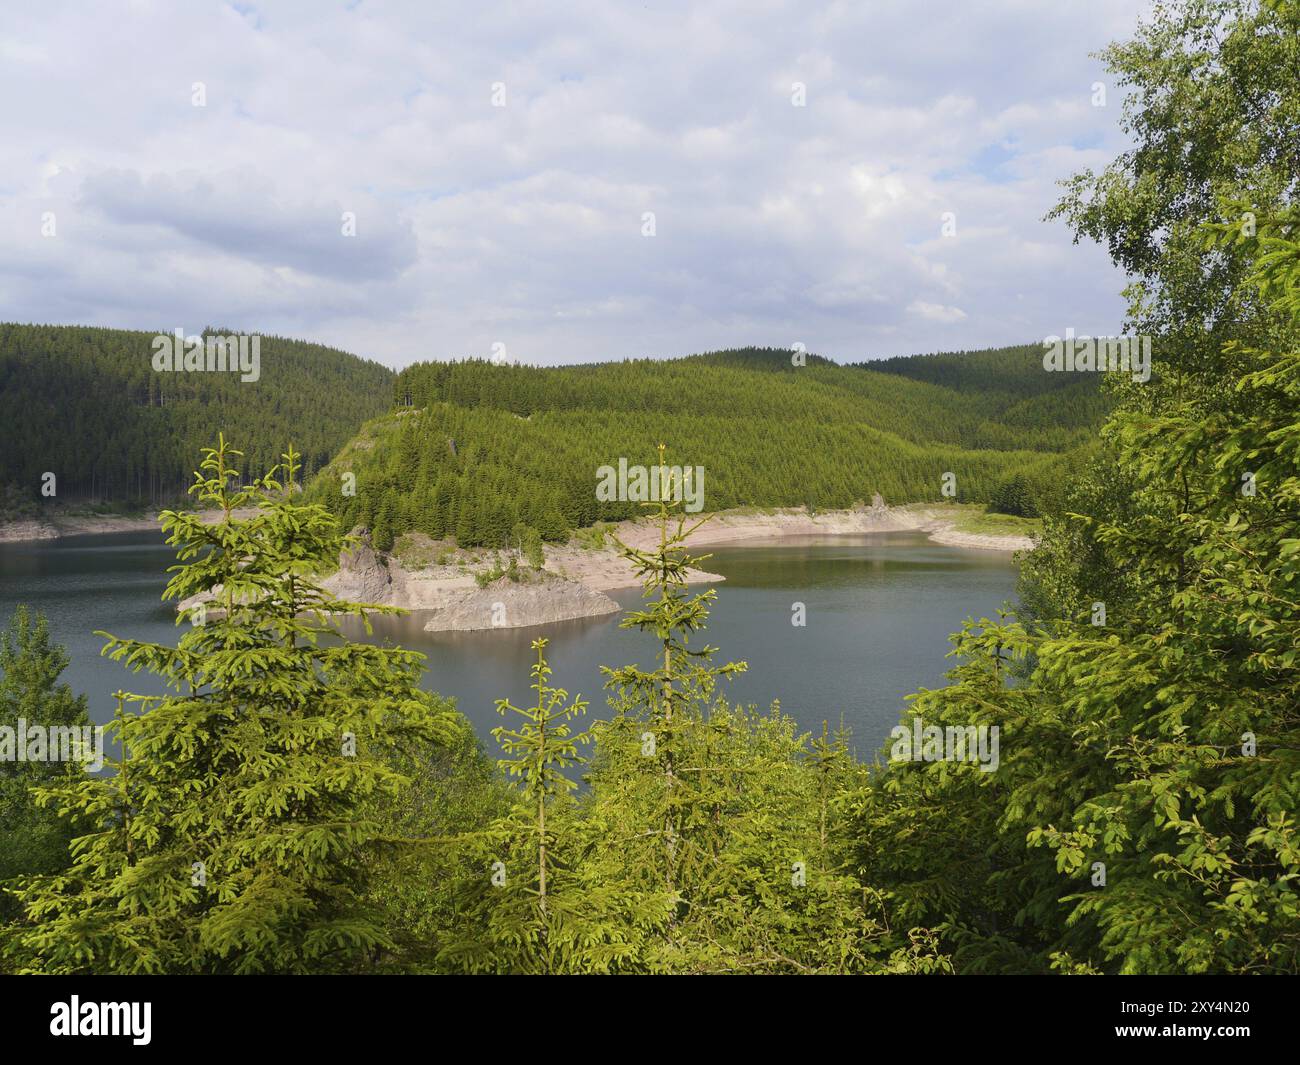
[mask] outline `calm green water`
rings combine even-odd
[[[942,684],[949,635],[967,617],[988,615],[1013,594],[1015,568],[1007,554],[935,546],[919,533],[890,533],[716,549],[706,568],[723,575],[707,634],[708,642],[721,648],[718,659],[746,659],[750,669],[729,686],[733,698],[765,706],[774,698],[807,729],[819,729],[822,719],[850,724],[862,756],[880,747],[905,706],[904,696],[920,687]],[[123,533],[0,546],[0,616],[7,619],[15,604],[25,602],[47,614],[54,637],[66,646],[73,660],[63,679],[88,697],[96,721],[111,718],[115,688],[153,694],[162,690],[153,677],[131,674],[101,656],[96,628],[158,642],[177,639],[172,612],[159,599],[173,555],[157,534]],[[531,639],[548,635],[554,682],[590,699],[593,714],[606,709],[599,666],[652,661],[653,638],[619,629],[617,616],[568,622],[531,629],[460,633],[425,633],[419,615],[376,621],[374,640],[400,644],[429,656],[424,686],[453,697],[494,751],[488,732],[499,721],[493,700],[507,695],[518,703],[527,698]],[[805,604],[806,626],[791,625],[795,602]],[[637,591],[615,594],[624,607],[639,601]],[[347,631],[356,638],[365,638],[359,625]]]

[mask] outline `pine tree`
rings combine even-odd
[[[643,576],[646,605],[625,617],[623,627],[652,632],[659,638],[659,665],[653,671],[634,666],[605,670],[616,714],[594,730],[598,742],[583,812],[594,829],[591,863],[605,882],[659,890],[674,903],[666,934],[649,944],[643,963],[649,971],[690,973],[919,971],[946,966],[925,937],[899,945],[880,921],[882,900],[863,886],[849,867],[839,800],[861,781],[841,740],[829,745],[821,758],[808,759],[807,739],[775,703],[766,715],[716,697],[717,680],[743,670],[744,663],[711,664],[715,648],[691,644],[705,624],[714,592],[691,595],[685,586],[689,568],[703,560],[688,555],[685,542],[694,529],[666,490],[653,505],[659,521],[659,543],[647,551],[619,545]]]
[[[553,974],[641,971],[649,940],[663,926],[672,901],[662,893],[646,892],[602,875],[585,858],[597,844],[596,827],[585,821],[569,797],[577,783],[567,772],[585,763],[578,750],[590,741],[587,733],[573,733],[573,721],[585,711],[587,702],[549,684],[551,670],[544,654],[546,639],[531,643],[538,656],[531,669],[536,703],[522,709],[503,699],[497,702],[498,712],[523,718],[518,728],[498,727],[493,732],[506,754],[497,764],[518,786],[519,803],[485,831],[464,838],[468,870],[455,892],[460,901],[456,933],[439,957],[450,968],[473,972]]]
[[[392,942],[365,897],[372,856],[397,843],[365,810],[370,799],[399,791],[407,780],[386,765],[386,755],[396,746],[437,743],[451,726],[449,709],[418,689],[421,655],[346,641],[330,618],[395,611],[336,599],[320,588],[313,574],[334,564],[345,541],[325,509],[292,499],[299,458],[291,447],[282,466],[243,489],[232,487],[240,454],[220,440],[206,454],[191,493],[222,511],[221,521],[208,525],[193,513],[165,511],[161,522],[179,558],[164,597],[185,602],[182,614],[194,623],[174,647],[105,635],[109,657],[165,678],[172,692],[159,698],[119,693],[119,714],[112,728],[124,751],[113,776],[40,790],[62,812],[89,819],[97,826],[74,844],[75,863],[66,872],[29,879],[17,890],[28,920],[9,947],[23,970],[59,973],[225,973],[354,971],[367,965]],[[235,510],[255,506],[254,516],[236,519]]]
[[[12,729],[16,744],[20,718],[28,727],[81,728],[89,726],[86,697],[76,695],[59,678],[69,661],[63,648],[50,642],[47,619],[38,613],[34,618],[26,606],[18,606],[6,631],[0,634],[0,725]],[[37,805],[32,788],[64,781],[75,782],[84,772],[82,762],[28,761],[9,756],[0,762],[0,883],[22,874],[49,873],[63,868],[71,861],[67,847],[74,833],[73,826],[57,817],[55,811]],[[7,893],[0,896],[0,921],[9,920],[16,912],[15,900]]]
[[[669,486],[664,444],[659,446],[660,500],[642,504],[655,510],[659,526],[659,546],[652,552],[631,547],[616,538],[621,554],[634,565],[649,606],[630,612],[620,623],[620,628],[654,632],[660,643],[661,667],[648,672],[635,665],[613,668],[603,667],[608,687],[616,691],[645,725],[661,771],[662,817],[658,819],[662,854],[661,872],[665,889],[676,892],[683,823],[695,798],[691,793],[696,785],[681,781],[677,768],[680,744],[702,704],[708,704],[719,677],[730,677],[746,670],[743,661],[713,667],[709,662],[717,649],[711,646],[689,647],[690,638],[704,627],[715,592],[711,589],[691,596],[686,592],[688,570],[709,556],[691,557],[684,546],[689,536],[706,518],[688,525],[682,503]]]
[[[395,541],[394,520],[392,514],[392,504],[386,495],[380,506],[371,535],[371,542],[374,549],[380,552],[387,552],[392,550]]]
[[[507,756],[498,763],[509,777],[519,780],[525,805],[536,813],[530,829],[535,832],[536,860],[536,891],[538,950],[545,959],[549,954],[547,928],[548,910],[547,901],[548,845],[553,842],[546,825],[547,809],[577,785],[564,771],[579,762],[578,748],[591,742],[589,733],[572,734],[570,722],[584,713],[588,704],[579,697],[569,703],[566,690],[547,685],[551,670],[545,658],[546,638],[531,642],[538,657],[532,668],[533,688],[537,694],[536,704],[526,710],[515,707],[506,699],[497,700],[497,710],[503,715],[514,713],[524,718],[524,723],[516,729],[499,726],[492,731]]]
[[[545,559],[543,543],[540,533],[530,526],[525,526],[522,538],[522,548],[525,559],[533,569],[543,569],[545,564]]]

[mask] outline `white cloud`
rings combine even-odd
[[[1074,247],[1064,227],[1041,222],[1070,171],[1102,164],[1122,148],[1115,92],[1108,108],[1091,107],[1091,83],[1106,79],[1090,53],[1130,31],[1138,13],[1128,0],[1054,6],[1007,0],[920,13],[911,0],[674,4],[479,5],[471,20],[455,9],[413,2],[332,8],[303,0],[246,5],[45,5],[8,16],[0,77],[6,107],[0,152],[0,318],[142,327],[213,322],[321,339],[390,362],[488,351],[497,340],[531,362],[676,354],[731,345],[804,343],[839,359],[1029,340],[1083,322],[1096,334],[1119,328],[1121,280],[1098,248]],[[340,237],[339,214],[357,212],[358,239]],[[807,84],[807,107],[791,106],[790,85]],[[57,214],[58,236],[41,236],[42,214]],[[492,107],[492,84],[506,83],[507,107]],[[656,213],[657,235],[640,235],[644,211]],[[204,82],[208,106],[191,106],[193,83]],[[957,236],[940,235],[946,211],[957,214]]]
[[[914,300],[907,308],[908,313],[930,321],[947,324],[965,320],[968,316],[960,308],[918,300]]]

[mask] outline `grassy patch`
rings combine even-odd
[[[569,545],[588,550],[599,550],[607,546],[609,533],[616,527],[614,523],[598,522],[593,526],[572,531]]]
[[[1042,523],[1040,518],[1027,518],[988,511],[984,504],[958,504],[949,507],[955,530],[963,533],[1006,536],[1035,536],[1041,533]]]
[[[516,556],[511,555],[504,563],[499,557],[495,558],[491,569],[473,574],[478,588],[485,588],[505,576],[513,583],[522,583],[526,584],[542,582],[550,577],[545,571],[535,570],[526,565],[520,565]]]
[[[458,560],[456,548],[446,541],[437,541],[422,533],[415,532],[403,534],[395,543],[392,553],[407,570],[421,570],[436,566],[448,565]]]

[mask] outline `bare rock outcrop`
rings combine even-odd
[[[323,581],[324,586],[336,596],[349,601],[389,605],[393,602],[393,575],[388,564],[372,547],[367,536],[363,536],[353,550],[344,552],[340,557],[340,568]]]
[[[515,582],[504,576],[483,588],[463,589],[449,592],[424,627],[426,631],[469,631],[497,628],[521,628],[580,618],[606,615],[620,610],[619,605],[607,595],[574,581],[548,574],[537,579]]]

